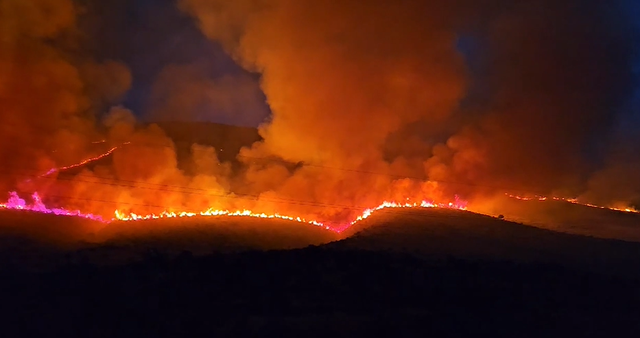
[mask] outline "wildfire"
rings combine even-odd
[[[25,200],[19,197],[16,192],[10,192],[8,202],[0,204],[0,209],[5,209],[22,210],[35,212],[49,214],[78,217],[94,220],[94,221],[105,222],[103,218],[99,215],[87,214],[77,211],[72,211],[61,208],[48,208],[42,201],[38,193],[36,192],[32,194],[32,204],[27,204]]]
[[[247,217],[273,219],[280,219],[310,224],[322,227],[328,230],[342,232],[350,226],[367,218],[377,211],[392,208],[445,208],[462,210],[466,210],[466,202],[456,198],[456,202],[447,204],[437,204],[432,202],[424,201],[417,203],[407,203],[385,202],[374,208],[365,209],[362,214],[352,221],[341,225],[330,225],[314,220],[308,220],[298,217],[293,217],[276,214],[255,213],[249,210],[237,211],[233,212],[226,210],[219,210],[211,209],[204,211],[195,213],[187,212],[181,212],[179,213],[166,211],[159,214],[144,215],[130,214],[125,214],[117,210],[115,212],[115,220],[124,221],[131,221],[155,219],[205,216],[214,216]]]
[[[118,210],[114,211],[114,218],[110,219],[105,219],[99,216],[91,214],[86,214],[79,211],[71,211],[61,208],[47,208],[37,193],[32,194],[33,203],[29,204],[15,192],[11,192],[9,200],[6,203],[0,204],[0,208],[29,211],[50,214],[79,217],[85,218],[104,223],[110,223],[116,221],[124,221],[124,222],[171,218],[206,217],[247,217],[267,219],[278,219],[314,225],[330,230],[338,232],[342,232],[349,227],[369,217],[377,211],[393,208],[444,208],[462,210],[466,210],[466,202],[460,200],[456,197],[455,203],[439,204],[428,201],[423,201],[419,203],[407,203],[385,202],[374,208],[365,209],[362,214],[352,221],[336,225],[331,225],[315,220],[309,220],[299,217],[295,217],[277,214],[256,213],[250,210],[233,211],[210,209],[199,212],[178,212],[166,211],[156,214],[141,215],[133,213],[126,214]]]
[[[62,167],[52,168],[48,171],[39,177],[46,177],[55,173],[58,172],[67,170],[83,166],[89,163],[94,162],[109,156],[121,146],[115,146],[106,152],[101,154],[94,157],[88,158],[74,164]],[[97,143],[102,143],[107,141],[100,141]],[[122,145],[131,143],[127,142]],[[91,143],[96,143],[95,141]]]
[[[365,209],[354,220],[339,224],[330,224],[316,220],[310,220],[300,217],[287,216],[276,213],[271,214],[254,212],[250,210],[240,210],[234,211],[226,210],[210,209],[198,212],[180,211],[164,211],[157,214],[148,214],[144,215],[133,213],[125,213],[119,210],[114,210],[114,218],[106,219],[99,215],[64,209],[47,207],[37,192],[32,195],[30,205],[15,192],[10,192],[8,201],[0,204],[0,209],[22,210],[55,215],[78,217],[104,223],[110,223],[116,221],[126,222],[161,219],[201,217],[246,217],[268,219],[278,219],[313,225],[337,232],[341,232],[353,225],[368,218],[376,212],[386,209],[410,209],[433,208],[442,208],[458,210],[467,210],[467,202],[456,198],[455,202],[444,204],[431,201],[424,201],[413,203],[402,203],[385,201],[376,207]],[[530,197],[507,194],[505,195],[511,198],[524,201],[540,201],[555,200],[595,208],[631,213],[640,213],[640,211],[630,208],[624,208],[606,207],[580,202],[576,199],[556,197],[536,196]]]
[[[504,194],[508,197],[524,201],[545,201],[549,200],[560,201],[574,204],[588,207],[602,209],[631,213],[640,213],[640,212],[634,208],[630,207],[623,208],[613,207],[607,207],[586,203],[581,202],[576,198],[549,197],[537,195],[533,197],[527,197],[508,194]]]
[[[308,221],[303,218],[286,216],[278,214],[255,213],[249,210],[237,211],[233,212],[226,210],[209,209],[201,212],[173,212],[165,211],[159,214],[139,215],[134,213],[126,214],[116,210],[114,220],[123,221],[133,221],[159,219],[170,218],[177,218],[203,216],[204,217],[218,216],[241,217],[247,217],[271,219],[279,219],[293,221],[301,223],[305,223],[328,228],[323,223],[315,221]]]

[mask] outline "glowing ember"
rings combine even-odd
[[[574,198],[549,197],[537,195],[533,197],[526,197],[508,194],[505,195],[509,197],[520,200],[527,201],[544,201],[549,200],[560,201],[589,207],[594,208],[610,210],[631,213],[640,213],[640,211],[630,207],[622,208],[612,207],[608,207],[600,206],[592,204],[579,202],[578,199]]]
[[[68,216],[79,217],[101,222],[105,222],[101,216],[90,214],[85,214],[79,211],[71,211],[61,208],[49,208],[45,206],[37,192],[32,194],[32,203],[28,204],[24,199],[20,198],[16,192],[10,192],[8,202],[0,204],[0,208],[4,209],[21,210],[36,212],[41,213]]]

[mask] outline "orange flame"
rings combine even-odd
[[[330,230],[341,232],[353,225],[369,217],[377,211],[392,208],[445,208],[461,210],[466,210],[466,202],[462,201],[456,201],[455,203],[443,204],[436,204],[431,202],[425,201],[418,203],[403,203],[389,202],[385,201],[377,207],[364,210],[361,215],[354,220],[342,225],[334,225],[330,226],[322,222],[315,220],[307,220],[303,218],[281,215],[277,213],[273,214],[255,213],[249,210],[235,211],[209,209],[201,212],[176,212],[164,211],[158,214],[140,215],[134,213],[126,214],[116,209],[114,220],[123,221],[133,221],[172,218],[194,217],[201,216],[207,217],[216,216],[243,217],[248,217],[272,219],[280,219],[315,225]]]
[[[300,223],[307,223],[319,226],[324,226],[324,224],[316,221],[308,221],[303,218],[286,216],[278,214],[255,213],[249,210],[245,210],[232,212],[227,210],[220,210],[211,209],[197,213],[191,212],[174,212],[164,211],[159,214],[139,215],[134,213],[126,214],[117,210],[115,212],[115,220],[122,221],[134,221],[158,219],[173,218],[195,217],[197,216],[212,217],[210,216],[248,217],[274,219],[280,219],[299,222]]]
[[[74,164],[67,166],[52,168],[44,174],[39,177],[46,177],[54,173],[75,168],[80,167],[92,162],[97,161],[111,155],[114,152],[120,147],[116,146],[106,152],[97,156],[86,159]],[[130,144],[127,142],[123,144]]]
[[[527,201],[544,201],[549,200],[560,201],[569,203],[593,208],[610,210],[629,213],[640,213],[638,210],[632,207],[628,207],[620,208],[611,206],[609,207],[601,206],[593,204],[580,202],[577,198],[573,198],[551,197],[541,196],[537,195],[533,197],[527,197],[508,194],[504,194],[509,197],[520,200]]]

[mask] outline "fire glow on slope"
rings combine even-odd
[[[539,201],[541,202],[549,200],[566,202],[569,203],[584,206],[593,208],[610,210],[622,212],[633,213],[640,213],[640,211],[630,207],[623,208],[611,207],[605,207],[592,204],[579,202],[576,198],[571,198],[551,197],[541,196],[537,195],[532,197],[518,196],[519,195],[504,194],[507,196],[514,199],[525,201]]]
[[[37,193],[32,194],[33,203],[29,204],[23,199],[20,198],[16,192],[11,192],[9,200],[5,203],[0,204],[0,208],[17,210],[21,210],[58,215],[80,217],[100,222],[107,223],[115,221],[135,221],[176,218],[195,217],[247,217],[267,219],[279,219],[314,225],[330,230],[338,232],[342,232],[352,225],[369,217],[376,212],[384,209],[413,208],[444,208],[462,210],[466,210],[466,202],[456,198],[456,203],[438,204],[433,202],[423,201],[419,203],[405,203],[385,202],[374,208],[365,209],[355,220],[342,224],[334,225],[330,225],[314,220],[308,220],[298,217],[294,217],[276,214],[255,213],[249,210],[235,211],[210,209],[205,211],[197,212],[172,212],[166,211],[158,214],[140,215],[134,213],[126,214],[116,210],[114,219],[106,220],[99,216],[91,214],[86,214],[79,211],[71,211],[61,208],[50,208],[46,207]]]

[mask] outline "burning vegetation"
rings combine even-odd
[[[242,75],[207,80],[202,63],[167,65],[156,79],[148,110],[136,114],[122,105],[135,80],[127,64],[92,52],[96,44],[86,26],[98,2],[63,0],[5,0],[0,6],[0,159],[3,163],[0,190],[13,191],[2,207],[77,216],[109,222],[188,216],[244,216],[285,219],[340,230],[382,208],[439,207],[474,210],[473,201],[513,192],[576,197],[568,202],[634,212],[640,200],[640,184],[633,174],[640,167],[634,147],[638,138],[620,132],[636,85],[633,64],[637,49],[636,29],[621,0],[609,5],[594,1],[455,1],[342,1],[333,3],[285,0],[178,0],[177,6],[205,37],[221,46],[228,57],[243,68]],[[182,140],[172,138],[152,120],[195,120],[201,106],[217,108],[204,113],[206,119],[224,118],[254,121],[268,110],[256,139],[229,154],[214,142],[194,142],[186,155],[176,147]],[[217,139],[232,139],[235,135],[219,135]],[[31,202],[18,197],[32,195]]]

